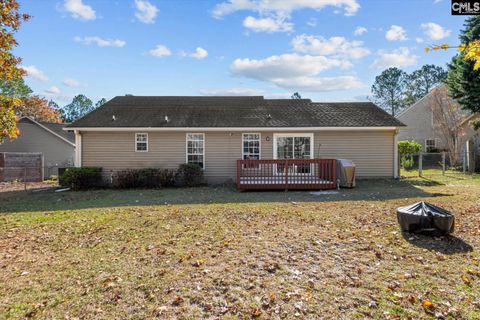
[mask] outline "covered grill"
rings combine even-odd
[[[405,207],[401,207],[397,209],[397,219],[403,232],[417,232],[442,235],[451,234],[454,230],[454,216],[448,211],[427,202],[419,202]]]

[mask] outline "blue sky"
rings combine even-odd
[[[65,105],[76,94],[83,93],[94,100],[127,94],[142,95],[264,95],[268,97],[288,97],[297,90],[304,97],[319,101],[343,101],[363,99],[369,92],[375,76],[388,66],[397,66],[409,72],[427,63],[445,66],[455,51],[424,53],[423,48],[430,44],[447,43],[456,44],[465,17],[450,15],[450,0],[263,0],[226,0],[222,1],[178,0],[123,0],[119,1],[71,0],[51,0],[32,1],[20,0],[21,10],[32,15],[32,19],[23,25],[17,36],[19,45],[14,52],[23,59],[22,65],[28,72],[27,83],[37,93]]]

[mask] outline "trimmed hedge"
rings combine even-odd
[[[84,190],[101,186],[102,182],[102,177],[101,173],[102,169],[98,167],[81,167],[79,168],[67,168],[63,174],[59,178],[59,184],[64,187],[68,187],[74,190]]]
[[[195,164],[181,164],[177,171],[177,183],[181,186],[194,187],[202,185],[204,183],[203,176],[203,169],[199,165]]]
[[[169,187],[174,185],[175,181],[175,171],[167,169],[149,168],[143,169],[131,169],[127,170],[119,171],[115,173],[113,179],[113,183],[114,187],[126,189],[127,188],[154,188]]]

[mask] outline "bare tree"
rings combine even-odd
[[[443,85],[433,89],[429,97],[428,104],[432,112],[433,118],[433,124],[442,136],[447,148],[451,165],[457,166],[460,162],[460,158],[462,138],[465,134],[465,127],[461,125],[466,116],[459,104],[449,97],[447,87]]]

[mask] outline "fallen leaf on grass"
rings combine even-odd
[[[176,296],[173,301],[172,304],[172,305],[177,306],[184,302],[184,299],[180,296]]]
[[[434,306],[431,300],[427,299],[424,299],[422,303],[423,308],[429,310],[434,308]]]
[[[260,308],[256,308],[251,311],[251,315],[253,318],[257,318],[261,316],[262,312]]]
[[[469,276],[465,275],[462,275],[462,279],[465,284],[470,286],[472,282]]]

